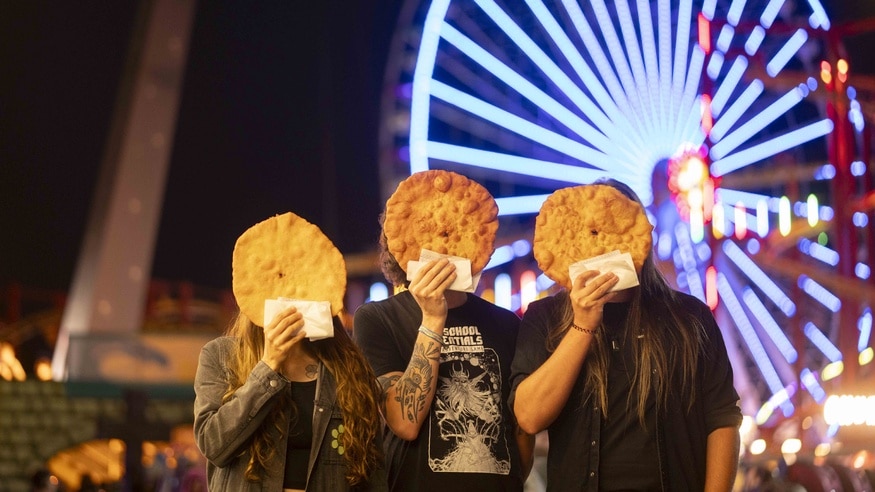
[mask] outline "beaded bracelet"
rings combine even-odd
[[[579,326],[574,323],[572,323],[571,327],[578,331],[592,335],[596,334],[598,330],[594,329],[590,329]]]
[[[443,341],[441,336],[427,328],[423,325],[421,325],[418,330],[419,332],[438,343],[439,345],[444,346]]]

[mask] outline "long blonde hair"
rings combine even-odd
[[[636,412],[640,421],[644,426],[647,401],[651,388],[655,388],[657,411],[666,408],[669,398],[683,398],[691,408],[696,397],[695,385],[699,359],[706,337],[701,321],[685,307],[677,292],[671,288],[656,266],[651,254],[646,258],[639,276],[639,286],[635,288],[629,306],[629,314],[625,321],[627,333],[636,332],[644,337],[631,337],[636,368],[632,382],[632,389],[627,400],[627,407],[631,410],[633,397],[636,397]],[[596,334],[584,364],[585,395],[596,398],[604,416],[608,416],[608,391],[607,384],[610,350],[603,321]],[[550,332],[547,339],[547,349],[552,352],[566,334],[573,321],[573,312],[569,292],[563,291],[556,294],[559,301],[557,317],[560,322]],[[605,180],[599,182],[613,186],[635,201],[641,202],[628,186],[614,180]]]
[[[379,387],[372,369],[350,337],[339,318],[334,317],[335,336],[314,342],[304,341],[306,350],[319,360],[335,378],[337,387],[337,403],[340,408],[345,429],[339,436],[345,451],[343,455],[347,463],[347,480],[350,485],[365,484],[382,459],[381,443],[379,439],[382,423],[378,403]],[[236,338],[235,349],[228,364],[229,372],[228,388],[222,402],[228,401],[237,389],[244,384],[252,370],[262,357],[264,344],[263,328],[254,324],[243,313],[239,313],[229,328],[228,335]],[[256,433],[250,445],[250,460],[245,473],[248,480],[260,481],[268,463],[275,452],[275,442],[269,439],[270,424],[283,433],[288,432],[284,409],[291,409],[291,419],[297,419],[297,410],[288,394],[282,403],[274,406],[264,425]]]

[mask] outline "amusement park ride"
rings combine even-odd
[[[386,194],[409,173],[431,168],[453,169],[484,183],[498,200],[505,237],[482,281],[483,294],[518,310],[550,288],[549,279],[537,276],[528,245],[534,216],[545,197],[555,189],[611,176],[632,186],[648,206],[655,228],[655,249],[661,266],[677,287],[708,302],[723,330],[746,420],[744,443],[748,453],[768,452],[766,441],[818,453],[869,446],[875,433],[875,368],[872,337],[875,249],[871,155],[874,79],[854,72],[842,41],[849,36],[875,30],[873,19],[833,26],[821,2],[683,0],[595,1],[409,0],[400,17],[386,77],[381,138],[381,176]]]

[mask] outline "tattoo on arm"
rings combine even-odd
[[[381,387],[382,391],[380,397],[380,404],[383,415],[386,415],[386,406],[388,393],[389,389],[396,385],[401,376],[396,374],[391,376],[382,376],[378,377],[378,382]]]
[[[415,345],[413,355],[406,371],[397,381],[395,401],[400,404],[402,414],[408,420],[414,423],[418,422],[417,414],[425,407],[434,378],[434,373],[430,362],[439,360],[440,354],[440,345],[430,341],[425,344],[419,343]]]

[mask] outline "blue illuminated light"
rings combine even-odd
[[[388,287],[384,283],[380,282],[376,282],[370,285],[369,292],[369,301],[374,302],[384,300],[388,298],[389,294]]]
[[[715,142],[720,140],[732,127],[745,112],[751,107],[753,103],[762,93],[764,89],[764,84],[758,79],[754,79],[738,98],[734,101],[723,116],[717,120],[712,129],[711,134],[712,138]]]
[[[818,0],[808,0],[808,2],[813,11],[810,18],[810,25],[814,28],[822,28],[825,30],[829,30],[831,24],[824,8]]]
[[[733,27],[727,24],[723,26],[719,35],[717,41],[715,45],[718,50],[724,53],[729,49],[730,45],[735,33],[735,31]]]
[[[772,77],[777,76],[787,63],[797,52],[808,39],[808,33],[803,29],[799,29],[794,33],[772,58],[767,64],[766,69],[767,73]]]
[[[867,214],[863,212],[854,212],[852,219],[853,224],[857,227],[861,228],[865,228],[868,224],[869,220]]]
[[[496,305],[511,310],[513,305],[512,294],[512,281],[510,275],[506,273],[501,273],[495,276],[494,287],[495,303]]]
[[[726,15],[726,20],[733,26],[737,26],[744,8],[746,0],[733,0]]]
[[[763,303],[750,287],[744,287],[742,297],[751,312],[772,340],[775,345],[782,354],[787,362],[791,364],[797,360],[798,354],[792,344]]]
[[[722,273],[717,274],[717,288],[724,305],[732,318],[756,365],[773,395],[782,391],[784,386],[766,351],[744,311],[728,281]]]
[[[839,262],[839,256],[838,252],[829,248],[804,238],[798,242],[798,247],[801,252],[831,266],[837,266]]]
[[[758,240],[752,238],[748,240],[746,244],[746,248],[747,252],[751,255],[756,255],[760,252],[761,246]]]
[[[733,241],[725,241],[722,243],[724,252],[730,260],[767,295],[784,314],[789,317],[794,315],[796,311],[795,303],[785,294],[779,286],[752,261],[745,254]]]
[[[496,198],[496,202],[498,206],[500,216],[511,216],[538,213],[543,203],[549,195],[544,195],[522,196]]]
[[[842,360],[842,354],[838,349],[814,323],[809,322],[803,327],[803,331],[806,336],[831,362],[837,362]]]
[[[807,368],[804,368],[800,373],[800,379],[802,383],[818,404],[819,403],[823,403],[827,396],[825,391],[819,383],[815,374]]]
[[[508,263],[514,260],[515,256],[513,252],[513,248],[509,245],[504,245],[496,248],[491,256],[490,260],[484,268],[486,270]]]
[[[429,142],[430,158],[459,163],[482,168],[514,173],[526,176],[532,176],[578,184],[589,183],[600,178],[608,176],[607,172],[600,169],[592,169],[523,157],[437,142]],[[619,175],[626,177],[621,172]]]
[[[760,24],[766,28],[770,28],[776,17],[785,3],[785,0],[770,0],[760,17]]]
[[[749,36],[747,40],[744,45],[745,51],[748,55],[753,56],[758,50],[761,44],[765,37],[765,30],[760,26],[755,26],[751,31]]]
[[[758,162],[764,158],[795,147],[803,143],[828,134],[832,132],[834,125],[832,121],[827,118],[792,131],[739,152],[735,153],[715,162],[711,166],[711,175],[718,177],[751,164]]]
[[[859,319],[857,325],[860,332],[857,348],[859,352],[862,352],[868,348],[873,322],[873,317],[871,309],[866,308],[864,312]]]
[[[523,239],[515,240],[511,245],[513,252],[516,257],[523,257],[527,255],[532,251],[532,247],[531,243],[527,240]]]
[[[752,137],[756,135],[803,100],[803,96],[798,89],[794,88],[732,132],[724,137],[719,143],[715,144],[711,150],[712,158],[719,159],[725,156]]]
[[[797,282],[798,286],[806,293],[814,299],[822,304],[834,313],[838,312],[841,308],[841,300],[821,285],[806,275],[800,275]]]
[[[687,224],[683,222],[679,222],[675,227],[675,238],[677,245],[677,252],[681,262],[680,269],[686,282],[690,293],[704,302],[706,300],[704,287],[694,253],[694,246],[690,238],[690,232]]]
[[[829,180],[833,179],[836,175],[836,170],[834,165],[828,163],[816,169],[814,176],[814,180]]]
[[[864,280],[868,280],[871,274],[871,268],[867,265],[863,263],[857,263],[854,270],[857,277]]]
[[[430,93],[430,82],[432,78],[440,37],[423,35],[420,45],[412,85],[412,94],[410,128],[410,167],[411,173],[428,170],[428,150],[427,150],[430,99],[426,96]],[[434,0],[431,5],[423,25],[423,33],[439,33],[451,0]]]
[[[712,80],[716,80],[718,77],[722,68],[724,60],[722,53],[718,52],[714,52],[711,57],[706,69],[707,74]]]
[[[712,100],[711,108],[714,116],[720,116],[726,103],[738,84],[748,66],[748,60],[744,57],[738,56],[732,64],[726,75],[719,84]]]
[[[851,163],[850,168],[852,175],[857,176],[862,176],[867,172],[867,167],[865,163],[859,160],[858,160]]]

